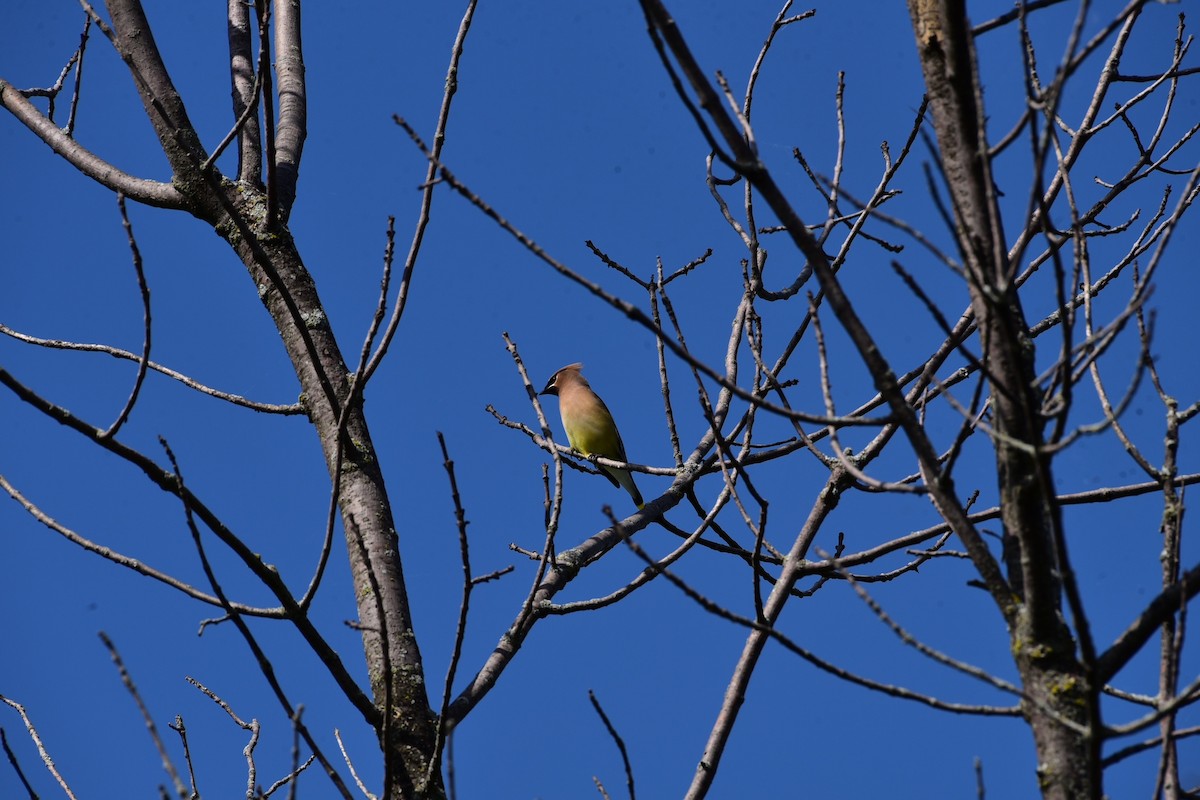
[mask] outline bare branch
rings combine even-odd
[[[345,762],[357,787],[367,800],[378,800],[377,796],[368,790],[358,774],[349,755],[346,750],[339,730],[334,729],[334,735]]]
[[[23,706],[19,703],[12,699],[0,694],[0,701],[14,709],[20,716],[26,728],[27,733],[37,748],[43,762],[47,769],[70,800],[78,800],[58,770],[50,754],[45,747],[39,734]]]
[[[82,173],[108,188],[147,205],[171,209],[185,209],[184,198],[174,185],[135,177],[123,171],[95,155],[58,127],[7,81],[0,79],[0,103],[54,151]]]
[[[140,559],[128,556],[92,541],[58,522],[30,500],[2,475],[0,475],[0,486],[36,520],[78,546],[118,565],[159,581],[193,598],[212,605],[221,606],[219,598],[146,564]],[[240,613],[250,616],[281,618],[287,613],[282,607],[272,608],[263,608],[233,603],[234,608]]]
[[[143,308],[143,346],[141,355],[138,360],[138,370],[133,387],[125,405],[112,425],[100,435],[104,438],[114,437],[131,413],[136,402],[145,378],[151,349],[152,324],[151,320],[150,293],[146,280],[141,256],[126,209],[124,195],[118,193],[117,200],[123,226],[126,232],[135,270]]]
[[[112,18],[113,44],[129,69],[146,112],[176,178],[186,184],[198,184],[202,176],[198,170],[206,157],[204,149],[162,58],[150,25],[139,0],[108,0],[107,5]],[[138,200],[134,192],[124,192]]]
[[[261,70],[268,68],[266,54],[269,48],[260,46],[259,64],[256,68],[252,50],[252,35],[249,13],[249,4],[244,0],[227,0],[227,27],[234,116],[237,121],[230,135],[240,135],[237,177],[239,181],[262,185],[262,153],[261,132],[257,112],[261,91]],[[224,142],[215,149],[209,159],[210,165],[224,148]]]
[[[102,631],[99,636],[117,669],[122,683],[130,694],[143,719],[144,723],[162,762],[163,767],[171,781],[179,798],[186,797],[188,792],[159,734],[153,719],[115,646],[109,637]]]
[[[99,430],[79,419],[67,410],[49,403],[16,380],[6,370],[0,369],[0,384],[8,387],[22,400],[43,414],[68,427],[137,467],[160,489],[179,498],[183,503],[188,519],[194,514],[228,546],[256,576],[280,601],[286,612],[286,616],[297,628],[325,665],[347,697],[368,722],[374,722],[379,712],[366,697],[345,668],[336,652],[329,646],[297,604],[295,599],[276,571],[271,568],[238,537],[198,498],[179,481],[176,475],[164,470],[143,454],[111,438],[102,438]],[[228,614],[231,606],[228,599],[216,594]]]
[[[302,153],[307,133],[307,94],[301,32],[301,0],[276,0],[273,5],[275,12],[275,69],[278,80],[279,119],[275,134],[275,172],[281,217],[286,222],[295,199]],[[261,45],[266,48],[265,40]]]
[[[171,378],[197,391],[238,406],[265,413],[288,415],[303,415],[306,411],[301,404],[269,404],[250,400],[240,395],[224,392],[205,385],[184,374],[152,361],[145,361],[147,368]],[[142,356],[129,351],[103,344],[80,343],[54,339],[46,339],[23,334],[0,322],[0,333],[22,342],[52,349],[105,353],[115,358],[142,363]]]
[[[618,733],[601,706],[593,691],[589,689],[588,694],[589,700],[618,749],[623,763],[630,800],[636,800],[633,772],[625,743]]]
[[[183,509],[186,522],[206,577],[229,617],[249,647],[261,672],[276,698],[323,767],[331,782],[344,800],[351,800],[350,792],[305,726],[300,722],[296,707],[291,703],[278,680],[274,666],[240,614],[232,608],[218,580],[204,548],[199,529],[195,523],[191,506],[184,502]],[[259,725],[256,719],[247,724],[239,719],[230,707],[197,682],[196,686],[222,705],[237,725],[253,732],[251,742],[246,751],[249,767],[249,791],[253,792],[255,785],[255,767],[253,759],[253,745],[258,741]],[[160,437],[160,443],[171,462],[180,492],[184,492],[184,483],[180,468],[166,440]]]
[[[32,785],[24,773],[15,754],[10,747],[8,742],[7,735],[3,727],[0,727],[0,748],[2,748],[9,762],[26,792],[31,800],[37,800],[38,796]]]
[[[697,592],[676,576],[664,570],[663,574],[665,578],[708,612],[753,630],[761,631],[787,649],[817,668],[846,681],[896,698],[912,700],[937,709],[949,712],[987,716],[1019,716],[1021,712],[1017,706],[1007,708],[953,703],[912,691],[903,687],[886,684],[858,675],[836,666],[801,647],[776,628],[768,625],[764,622],[740,616],[722,607]],[[634,541],[628,541],[630,548],[647,562],[651,561]]]

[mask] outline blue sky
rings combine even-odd
[[[483,409],[536,424],[501,334],[510,333],[536,383],[577,360],[615,414],[633,462],[670,465],[653,338],[537,261],[457,195],[439,192],[399,338],[367,392],[367,410],[400,523],[408,588],[433,697],[440,696],[458,609],[460,570],[450,496],[434,432],[445,433],[470,521],[473,567],[480,573],[516,564],[515,574],[476,590],[457,693],[516,615],[535,569],[508,548],[542,544],[541,453]],[[713,257],[672,290],[693,353],[719,364],[740,290],[742,251],[704,186],[705,145],[662,72],[636,4],[482,3],[468,41],[443,159],[460,178],[561,261],[643,308],[645,293],[591,256],[586,239],[645,278],[659,257],[669,272],[713,248]],[[291,731],[232,627],[195,631],[212,610],[62,541],[11,502],[1,503],[0,692],[25,704],[64,775],[82,796],[147,795],[163,779],[155,752],[95,633],[106,630],[120,649],[161,729],[178,713],[186,720],[204,794],[224,797],[243,787],[242,732],[183,679],[190,674],[264,726],[258,762],[264,785],[286,772]],[[497,687],[459,728],[454,747],[459,797],[594,797],[593,775],[621,797],[621,761],[586,699],[592,688],[630,748],[640,797],[680,796],[688,784],[746,635],[658,581],[611,608],[541,622]],[[348,358],[356,356],[377,298],[387,218],[394,214],[402,252],[413,228],[425,162],[390,118],[396,113],[431,135],[460,9],[457,4],[309,4],[304,16],[310,128],[291,227]],[[711,797],[973,797],[978,756],[990,798],[1025,798],[1036,792],[1031,736],[1019,720],[951,716],[835,681],[774,646],[766,650]],[[782,31],[761,76],[753,119],[761,153],[807,219],[820,220],[825,208],[790,154],[798,146],[819,172],[832,173],[837,137],[834,97],[838,71],[845,71],[846,188],[864,197],[879,181],[881,140],[898,152],[922,98],[911,32],[901,4],[823,3],[814,18]],[[30,335],[141,348],[141,304],[113,196],[75,173],[7,114],[0,118],[0,322]],[[302,419],[255,415],[152,375],[122,439],[161,460],[155,437],[167,437],[191,486],[295,586],[308,582],[323,531],[329,484],[315,439]],[[293,403],[299,390],[290,366],[241,264],[203,224],[176,212],[130,207],[152,294],[155,360],[222,389],[266,402]],[[192,581],[203,581],[178,505],[125,466],[3,393],[0,397],[0,472],[55,519],[92,539]],[[847,587],[835,586],[785,611],[786,633],[824,658],[868,676],[962,702],[1010,703],[1009,698],[925,660],[889,634]],[[1160,503],[1151,495],[1118,508],[1069,510],[1070,543],[1099,642],[1111,641],[1156,590]],[[903,580],[870,588],[893,616],[931,645],[1012,679],[1004,624],[962,560],[941,559]],[[231,126],[222,11],[204,4],[150,4],[154,32],[205,144],[212,148]],[[77,138],[134,175],[167,180],[168,170],[119,60],[96,35],[88,50]],[[132,386],[134,366],[101,355],[44,351],[0,338],[0,364],[37,391],[99,426],[111,423]],[[914,366],[941,338],[887,266],[893,256],[860,241],[843,280],[899,372]],[[375,741],[287,625],[254,624],[329,755],[339,727],[361,773],[379,783]],[[1156,356],[1182,406],[1200,396],[1195,360],[1196,234],[1184,226],[1156,281]],[[50,84],[76,44],[83,13],[67,2],[11,5],[0,38],[0,76],[20,87]],[[739,92],[779,6],[756,2],[672,4],[701,65],[724,73]],[[849,496],[817,543],[831,550],[840,531],[854,550],[937,522],[925,499]],[[763,470],[776,545],[789,546],[823,480],[812,458]],[[1144,479],[1111,440],[1096,436],[1055,461],[1064,492]],[[337,552],[313,613],[357,676],[364,674],[344,556]],[[994,137],[1006,132],[1022,96],[1012,35],[989,36],[981,52]],[[605,525],[602,505],[628,502],[605,481],[568,471],[561,547],[580,541]],[[726,559],[700,550],[683,561],[678,574],[740,613],[752,611],[750,578]],[[1122,68],[1141,73],[1166,64],[1180,5],[1149,4]],[[869,379],[830,317],[825,319],[843,411],[871,396]],[[927,200],[920,145],[896,185],[906,193],[896,212],[949,246]],[[911,245],[900,258],[954,319],[966,304],[965,287]],[[563,601],[604,595],[633,578],[642,564],[620,550],[580,577]],[[1128,423],[1155,463],[1161,459],[1162,406],[1143,384]],[[1128,163],[1131,142],[1116,135],[1079,168],[1083,194]],[[1106,787],[1113,798],[1149,793],[1155,763],[1150,755],[1112,770]],[[685,449],[705,430],[686,369],[672,364]],[[986,442],[974,441],[957,481],[996,501]],[[45,796],[54,795],[13,713],[0,708],[0,723]],[[231,557],[213,554],[230,590],[250,603],[267,599]],[[1048,70],[1073,10],[1055,10],[1035,32]],[[1019,212],[1026,180],[1016,156],[999,179],[1008,211]],[[1123,388],[1137,349],[1124,342],[1105,364],[1113,387]],[[798,257],[780,240],[768,263],[778,284],[790,283]],[[1144,657],[1122,677],[1130,691],[1154,691],[1154,663]],[[1200,94],[1184,84],[1173,127],[1195,124]],[[767,320],[776,347],[802,313],[797,304]],[[666,553],[673,537],[653,526],[638,537],[651,552]],[[814,412],[822,408],[814,370],[795,394]],[[903,476],[913,465],[897,454],[879,464],[881,478]],[[1200,748],[1182,746],[1191,786],[1200,783]],[[977,20],[1008,9],[1008,3],[970,3]],[[638,476],[643,495],[656,496],[668,479]],[[19,792],[13,772],[0,768],[0,797]],[[1029,296],[1030,318],[1046,313],[1052,294]],[[309,796],[329,796],[323,777],[305,778]],[[1082,398],[1077,423],[1096,419],[1095,403]],[[1184,681],[1197,673],[1194,649],[1184,661]],[[1195,166],[1195,144],[1175,164]],[[1099,2],[1097,20],[1119,7]]]

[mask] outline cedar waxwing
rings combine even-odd
[[[552,376],[540,394],[558,396],[562,423],[571,447],[585,456],[593,455],[624,462],[628,461],[621,438],[612,415],[600,397],[596,395],[581,373],[582,363],[575,363],[562,368]],[[643,508],[643,500],[628,470],[598,465],[600,470],[613,484],[626,489],[639,509]]]

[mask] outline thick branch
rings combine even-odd
[[[275,4],[275,66],[277,78],[278,106],[278,124],[276,132],[276,156],[275,160],[278,200],[281,219],[286,221],[296,196],[301,157],[306,135],[307,104],[301,33],[300,0],[278,0]]]
[[[623,523],[606,528],[575,547],[557,554],[555,568],[549,571],[535,591],[529,608],[532,613],[522,613],[502,636],[496,647],[471,682],[450,705],[447,711],[447,725],[452,726],[463,719],[495,685],[500,676],[512,660],[537,621],[545,614],[543,608],[576,577],[581,569],[597,559],[646,526],[654,519],[679,503],[696,478],[693,470],[685,477],[680,477],[673,486],[657,500],[648,504]]]
[[[1151,637],[1158,633],[1160,624],[1179,612],[1182,604],[1192,600],[1200,591],[1200,564],[1196,564],[1182,576],[1181,580],[1165,589],[1147,605],[1141,614],[1116,640],[1111,647],[1097,658],[1096,669],[1096,680],[1103,683],[1111,680],[1141,649]]]
[[[185,205],[183,197],[173,185],[136,177],[126,173],[95,155],[52,122],[18,90],[0,78],[0,103],[54,151],[82,173],[108,188],[147,205],[181,210]]]
[[[252,32],[248,4],[243,0],[228,0],[227,23],[234,118],[239,120],[256,101],[255,59],[252,50]],[[239,161],[237,175],[239,181],[261,185],[262,176],[261,132],[257,114],[251,114],[242,126],[239,139]]]
[[[836,508],[842,494],[854,479],[841,465],[835,467],[811,510],[784,563],[783,569],[763,608],[763,628],[755,628],[748,637],[725,694],[721,709],[686,797],[692,800],[706,795],[717,769],[745,696],[751,678],[764,647],[771,637],[769,631],[778,621],[785,605],[790,598],[791,590],[799,578],[805,555],[828,515]]]
[[[199,167],[205,160],[204,149],[189,118],[182,99],[175,87],[159,51],[140,0],[109,0],[106,4],[112,18],[115,48],[129,68],[139,95],[178,183],[199,185],[200,176]]]

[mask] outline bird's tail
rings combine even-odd
[[[625,470],[605,470],[616,479],[616,480],[630,495],[638,509],[642,509],[644,504],[642,496],[635,484],[631,473]]]

